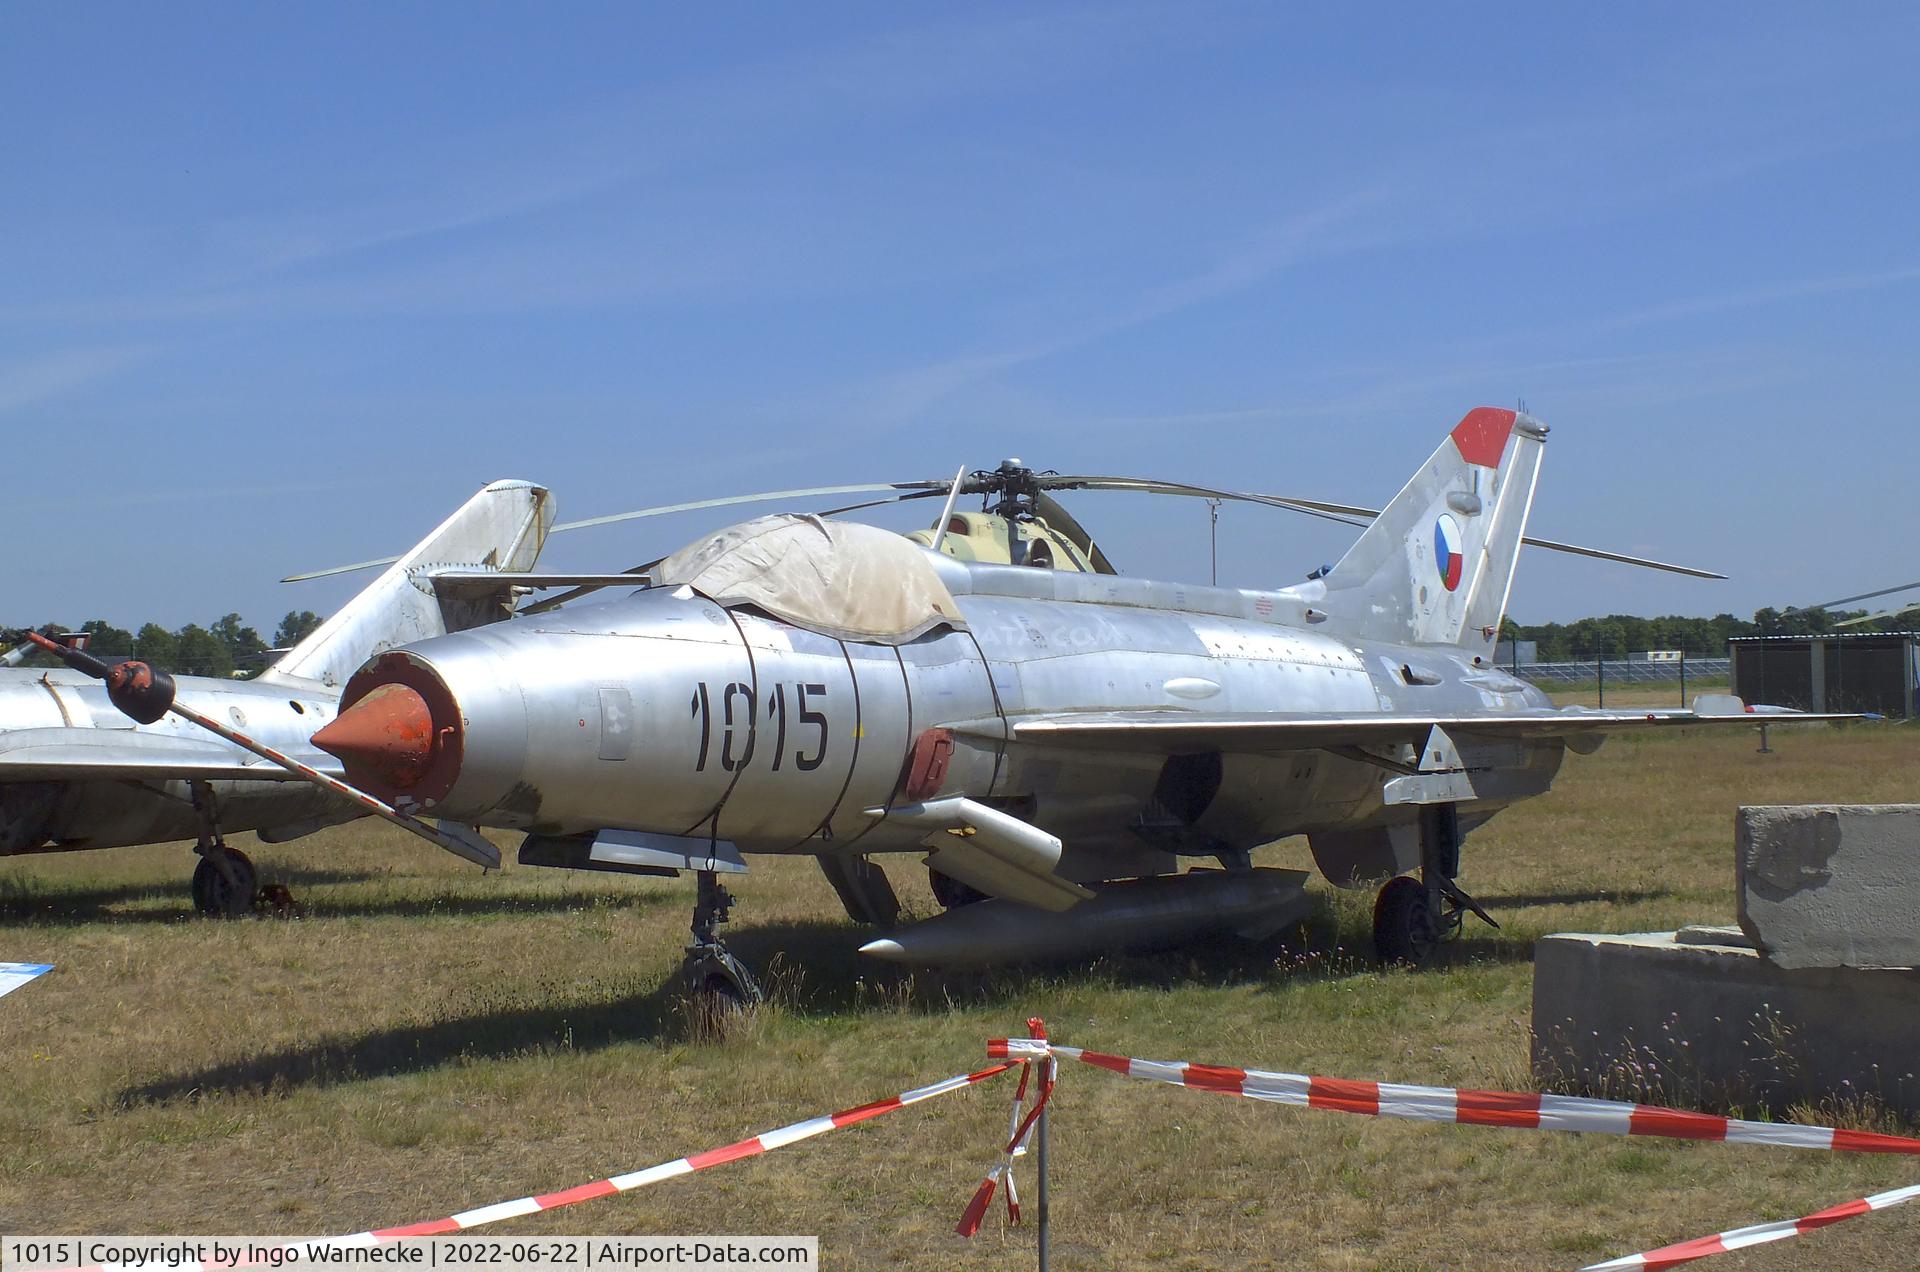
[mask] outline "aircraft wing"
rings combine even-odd
[[[220,741],[120,730],[47,728],[9,731],[0,735],[0,784],[29,781],[142,780],[246,780],[273,781],[299,780],[291,772]],[[294,757],[333,776],[343,776],[339,760],[316,749],[302,748]]]
[[[1770,724],[1854,720],[1856,715],[1785,713],[1699,713],[1687,710],[1611,711],[1578,707],[1481,715],[1274,713],[1209,716],[1186,712],[1087,713],[1023,719],[1013,723],[1016,741],[1060,745],[1076,749],[1168,754],[1205,751],[1261,753],[1424,742],[1436,727],[1456,737],[1523,741],[1655,728]]]

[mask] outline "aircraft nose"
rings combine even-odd
[[[407,796],[418,802],[431,803],[445,795],[458,771],[461,752],[457,710],[438,710],[418,686],[394,681],[377,684],[346,706],[337,717],[312,736],[313,745],[341,759],[348,781],[372,794],[388,798]]]
[[[436,740],[431,711],[422,695],[405,685],[389,684],[377,687],[312,736],[313,744],[340,759],[355,784],[405,790],[417,784],[431,763]]]

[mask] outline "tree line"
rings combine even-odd
[[[1701,657],[1726,657],[1728,640],[1734,637],[1821,634],[1837,630],[1846,633],[1908,630],[1915,621],[1891,615],[1856,627],[1836,628],[1840,621],[1864,615],[1867,611],[1792,610],[1762,609],[1747,621],[1725,613],[1709,618],[1678,616],[1644,617],[1619,614],[1585,618],[1569,623],[1517,624],[1510,619],[1503,624],[1502,638],[1536,642],[1538,661],[1624,660],[1629,654],[1653,650],[1678,650]]]
[[[269,644],[236,613],[229,613],[205,627],[193,623],[171,630],[151,621],[132,631],[93,618],[75,629],[56,624],[41,625],[43,630],[77,630],[89,634],[88,652],[105,658],[134,657],[174,674],[226,677],[259,672],[267,664],[270,651],[290,648],[322,624],[322,617],[305,610],[289,612],[280,622]],[[29,666],[58,666],[51,656],[37,651],[22,663]]]
[[[1724,657],[1731,636],[1818,634],[1835,630],[1837,622],[1862,615],[1867,611],[1781,610],[1762,608],[1748,621],[1725,613],[1711,617],[1610,615],[1586,618],[1569,623],[1517,624],[1510,618],[1503,623],[1501,638],[1534,641],[1539,661],[1623,660],[1631,653],[1653,650],[1681,650],[1700,657]],[[319,626],[323,619],[311,611],[290,611],[280,622],[269,644],[236,613],[229,613],[206,627],[191,623],[172,631],[150,622],[131,632],[95,618],[78,629],[90,633],[89,651],[105,657],[135,657],[175,674],[226,676],[260,670],[270,650],[290,648]],[[1856,632],[1907,630],[1916,620],[1891,616],[1842,631]],[[26,659],[26,665],[55,665],[49,655],[37,654]]]

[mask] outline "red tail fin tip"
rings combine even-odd
[[[1498,467],[1517,417],[1515,410],[1479,406],[1469,412],[1452,431],[1451,435],[1463,459],[1470,464],[1491,468]]]

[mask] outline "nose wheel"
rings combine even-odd
[[[189,788],[200,825],[196,853],[201,857],[191,879],[191,893],[194,904],[201,914],[214,918],[236,918],[253,912],[259,891],[257,874],[252,862],[245,854],[226,845],[218,830],[215,800],[210,787],[203,781],[192,781]]]
[[[765,996],[750,972],[725,946],[718,934],[718,927],[727,921],[736,898],[720,883],[714,871],[699,871],[697,901],[691,928],[692,942],[686,947],[681,976],[688,992],[696,1002],[711,1011],[737,1011],[761,1002]]]
[[[192,875],[191,892],[195,906],[203,915],[216,918],[236,918],[252,913],[258,892],[257,873],[246,854],[217,842],[202,852],[201,858]]]

